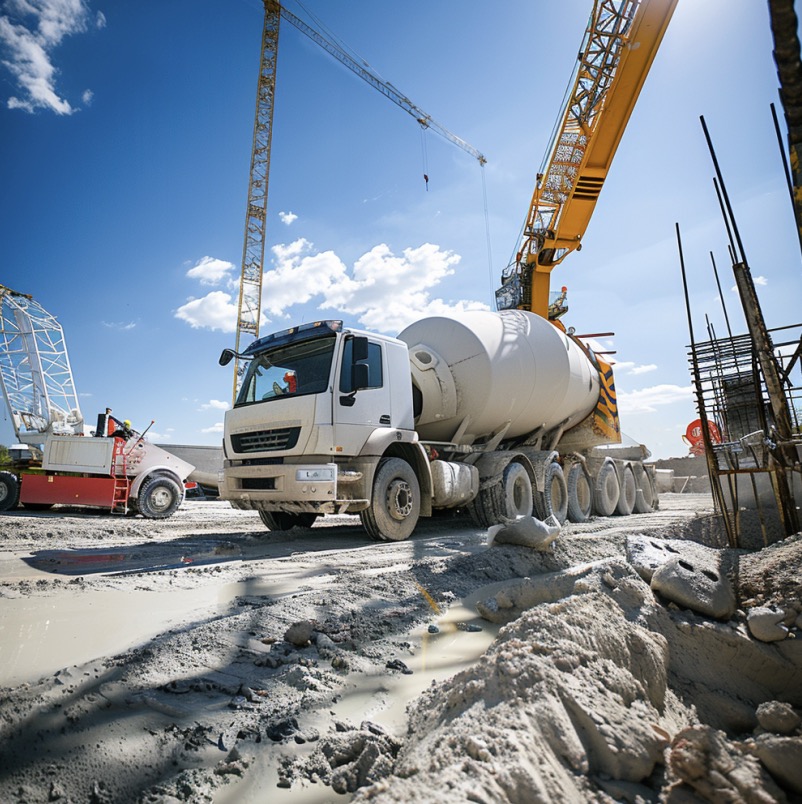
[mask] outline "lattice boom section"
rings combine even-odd
[[[83,419],[77,397],[62,328],[56,319],[31,298],[0,286],[0,381],[17,435],[43,432],[50,428],[55,432],[78,433],[83,432]]]

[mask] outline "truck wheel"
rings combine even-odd
[[[312,527],[318,516],[318,514],[311,512],[292,513],[288,512],[264,511],[259,510],[259,516],[269,531],[287,531],[295,527],[307,529]]]
[[[650,513],[654,511],[655,503],[655,495],[652,480],[647,471],[643,470],[640,479],[637,483],[637,487],[634,509],[634,513]]]
[[[636,494],[637,488],[633,472],[631,466],[625,466],[623,473],[623,482],[620,489],[619,498],[616,508],[616,514],[624,516],[629,515],[633,512],[636,499]]]
[[[137,507],[139,511],[145,518],[160,519],[169,517],[177,510],[183,500],[182,488],[172,478],[162,475],[156,475],[145,480],[139,491],[137,499]]]
[[[568,498],[567,517],[571,523],[582,523],[588,521],[592,512],[593,502],[593,491],[590,478],[584,465],[577,461],[572,464],[567,477],[567,494]]]
[[[623,482],[621,485],[621,489],[618,494],[618,504],[615,508],[615,512],[620,516],[629,516],[635,506],[635,496],[638,488],[635,482],[635,475],[630,465],[624,468]]]
[[[620,487],[614,464],[610,461],[602,464],[597,476],[594,489],[594,506],[597,514],[601,516],[611,516],[616,509],[618,502]]]
[[[420,506],[420,493],[418,480],[412,467],[405,461],[399,458],[385,458],[380,461],[374,478],[371,505],[359,513],[363,525],[371,537],[378,540],[399,541],[407,539],[413,532],[419,518]]]
[[[544,492],[535,492],[535,505],[539,518],[544,520],[553,515],[562,525],[566,521],[568,509],[568,491],[563,470],[559,463],[553,461],[546,467],[544,479]]]
[[[505,468],[500,482],[482,489],[469,505],[469,512],[474,522],[481,527],[487,528],[493,525],[514,522],[519,516],[531,516],[533,512],[534,496],[531,480],[525,467],[517,461],[512,461]]]
[[[16,507],[19,499],[20,485],[20,481],[18,477],[11,472],[3,471],[0,474],[0,511],[5,511],[10,510]]]

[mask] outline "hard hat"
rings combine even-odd
[[[123,423],[125,427],[130,427],[131,425],[131,421],[129,420],[125,420]]]

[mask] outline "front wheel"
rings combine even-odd
[[[312,512],[305,512],[297,513],[273,511],[264,511],[260,510],[259,515],[265,526],[271,531],[287,531],[295,527],[307,529],[312,527],[319,515]]]
[[[380,461],[374,478],[371,505],[359,513],[363,525],[370,536],[378,540],[399,541],[407,539],[413,532],[420,514],[420,491],[417,477],[410,464],[399,458],[385,458]]]
[[[3,471],[0,474],[0,511],[5,511],[10,510],[16,507],[19,499],[20,485],[20,481],[18,477],[11,472]]]
[[[136,507],[145,518],[154,519],[161,519],[169,517],[177,510],[183,500],[183,491],[176,481],[169,477],[162,475],[157,475],[145,480],[139,491]]]

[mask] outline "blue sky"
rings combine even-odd
[[[217,445],[231,391],[230,369],[216,365],[221,348],[233,345],[262,17],[262,0],[1,0],[0,5],[0,283],[34,296],[64,327],[81,407],[88,422],[107,405],[142,430],[153,418],[155,441]],[[305,8],[434,119],[479,149],[489,160],[483,171],[471,156],[430,132],[288,25],[282,24],[271,163],[262,333],[322,317],[394,334],[415,318],[452,307],[490,306],[500,272],[511,257],[592,5],[590,0],[504,0],[491,6],[472,0],[409,0],[405,4],[363,0],[305,0]],[[565,321],[580,333],[616,332],[604,345],[615,350],[623,429],[662,457],[686,454],[681,438],[694,411],[685,347],[688,335],[673,224],[681,225],[697,336],[707,315],[720,335],[726,331],[708,253],[714,251],[734,331],[744,330],[712,182],[713,171],[698,119],[703,113],[715,143],[769,327],[797,322],[799,314],[800,253],[768,104],[779,104],[766,0],[681,0],[628,126],[583,243],[553,274],[552,285],[567,284],[571,309]],[[0,442],[14,440],[6,412],[0,418]],[[286,7],[308,19],[294,0]]]

